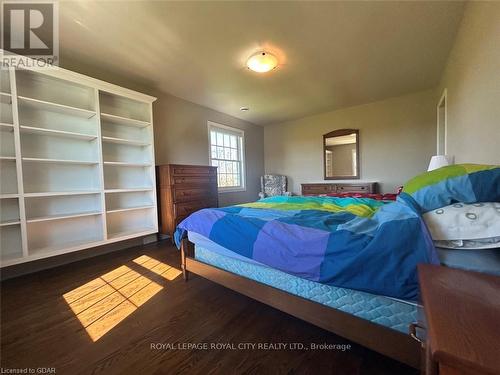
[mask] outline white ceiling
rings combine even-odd
[[[83,1],[62,1],[60,5],[60,50],[61,66],[135,89],[159,90],[261,125],[302,117],[309,114],[365,103],[433,87],[438,84],[463,11],[463,3],[454,1],[382,2],[251,2]],[[274,71],[260,75],[245,68],[246,58],[263,47],[279,56],[281,65]],[[240,112],[242,106],[251,107],[249,112]]]

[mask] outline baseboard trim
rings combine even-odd
[[[48,258],[45,258],[20,264],[4,267],[0,269],[0,280],[5,280],[25,275],[52,268],[87,259],[101,255],[122,250],[128,249],[132,247],[148,244],[158,241],[157,235],[147,235],[149,236],[135,238],[123,241],[85,249]]]

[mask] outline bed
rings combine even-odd
[[[420,344],[407,331],[418,318],[418,286],[416,264],[421,263],[439,264],[439,254],[422,219],[422,212],[457,201],[471,201],[500,200],[500,168],[490,166],[448,168],[443,177],[434,172],[408,184],[409,188],[393,203],[360,198],[316,197],[274,197],[247,204],[217,209],[205,209],[195,213],[180,223],[174,237],[181,250],[182,268],[185,280],[192,272],[400,361],[416,368],[420,366]],[[491,189],[484,188],[486,181],[495,183]],[[425,195],[421,189],[429,190]]]

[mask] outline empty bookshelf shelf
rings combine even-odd
[[[36,99],[22,96],[18,96],[18,101],[21,108],[24,106],[30,107],[41,110],[57,112],[73,116],[88,118],[91,118],[96,115],[95,111],[65,105]]]
[[[118,166],[133,167],[148,167],[152,166],[151,163],[136,163],[130,162],[112,161],[106,161],[105,160],[104,165]]]
[[[141,147],[150,145],[150,143],[132,140],[125,139],[121,138],[117,138],[113,137],[103,136],[102,138],[103,142],[113,143],[124,144],[134,146],[139,146]]]
[[[35,134],[52,136],[65,137],[86,140],[93,140],[97,138],[97,135],[84,134],[80,133],[66,131],[51,129],[36,127],[27,126],[21,125],[20,128],[22,133]]]
[[[6,104],[11,104],[12,102],[12,98],[11,94],[2,92],[0,94],[0,102]]]
[[[18,220],[11,220],[13,221],[8,221],[0,222],[0,227],[3,227],[12,225],[16,225],[20,224],[20,221]]]
[[[14,129],[14,125],[9,123],[0,122],[0,130],[4,129],[9,131],[13,131]]]
[[[33,162],[48,163],[52,163],[59,164],[57,163],[66,164],[76,164],[89,165],[98,164],[98,161],[94,161],[74,160],[54,159],[40,158],[31,158],[23,157],[22,160],[26,162]]]
[[[101,118],[111,123],[128,126],[145,127],[150,125],[150,123],[145,121],[114,115],[106,113],[101,113]]]
[[[33,197],[47,197],[54,196],[79,195],[96,194],[100,194],[100,191],[62,191],[64,192],[58,191],[60,192],[41,192],[29,193],[25,193],[24,196],[28,198]]]
[[[37,217],[29,219],[27,219],[27,222],[30,223],[36,222],[47,221],[75,218],[89,216],[101,215],[103,213],[101,212],[96,211],[94,212],[85,212],[69,214],[53,215],[46,216],[42,217]]]
[[[154,206],[153,205],[150,205],[146,206],[140,206],[134,207],[122,208],[110,210],[107,211],[108,215],[110,213],[114,213],[128,211],[138,210],[154,208]]]
[[[147,188],[132,188],[114,189],[107,189],[106,188],[105,193],[120,193],[133,192],[137,192],[152,191],[153,189],[149,187],[150,188],[146,187]]]
[[[108,234],[108,239],[112,239],[127,238],[150,234],[155,232],[156,231],[154,227],[149,228],[144,228],[140,229],[125,231],[117,232]]]
[[[0,194],[0,199],[7,199],[18,198],[19,196],[19,194],[15,193],[13,194]]]

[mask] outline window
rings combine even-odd
[[[245,176],[244,153],[244,132],[241,130],[225,126],[211,122],[208,122],[210,153],[210,164],[217,167],[218,181],[219,191],[241,191],[245,190]]]

